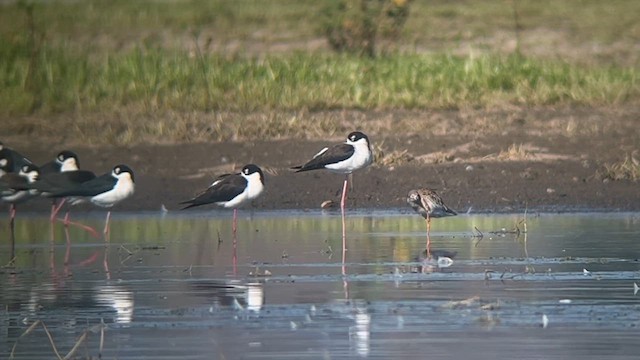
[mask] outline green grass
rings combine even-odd
[[[634,16],[640,12],[640,2],[584,0],[566,1],[541,0],[536,2],[495,0],[411,2],[411,12],[401,39],[388,52],[374,59],[332,53],[320,40],[322,2],[306,0],[123,1],[84,1],[18,2],[0,5],[0,120],[22,117],[29,120],[7,122],[7,134],[20,134],[54,125],[47,118],[94,119],[72,122],[79,132],[90,137],[97,127],[126,144],[132,137],[184,140],[212,138],[221,140],[248,137],[241,123],[254,123],[259,135],[281,137],[297,128],[323,134],[336,132],[335,119],[319,119],[314,125],[302,120],[300,113],[341,109],[442,109],[553,105],[575,105],[594,106],[636,103],[640,97],[638,54],[632,50],[640,37],[640,27]],[[512,3],[517,8],[521,38],[521,55],[516,55],[513,47],[501,47],[502,43],[515,39]],[[216,118],[207,136],[194,134],[202,129],[201,116]],[[594,57],[590,51],[594,45],[607,50]],[[236,122],[233,114],[251,114]],[[171,120],[191,119],[197,122],[197,131],[191,122]],[[118,118],[113,122],[101,122],[104,118]]]
[[[129,52],[90,59],[88,55],[67,53],[59,49],[42,48],[35,61],[31,61],[31,52],[24,46],[0,40],[0,55],[4,60],[0,67],[0,111],[5,115],[23,115],[31,112],[48,113],[75,111],[107,111],[115,107],[130,107],[152,111],[220,110],[237,111],[351,108],[452,108],[468,106],[490,107],[506,103],[528,105],[583,104],[616,104],[637,98],[640,93],[638,69],[617,67],[578,67],[558,61],[528,59],[520,56],[480,56],[476,58],[464,58],[445,55],[395,55],[371,60],[348,55],[316,54],[273,55],[257,59],[243,57],[229,58],[218,55],[191,56],[185,53],[154,49],[137,49]]]

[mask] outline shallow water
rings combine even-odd
[[[42,326],[26,331],[38,319],[46,325],[61,356],[68,353],[87,329],[91,329],[74,356],[130,359],[343,358],[509,358],[530,359],[601,358],[636,359],[640,351],[640,294],[634,293],[634,283],[640,282],[640,214],[529,214],[524,225],[521,215],[464,215],[432,221],[432,249],[458,252],[449,267],[438,267],[438,261],[416,259],[425,245],[425,223],[413,214],[394,211],[348,214],[348,250],[343,267],[341,249],[341,221],[336,214],[285,212],[248,213],[240,211],[235,262],[230,212],[192,212],[175,214],[118,214],[113,218],[109,244],[73,227],[67,237],[61,224],[51,227],[47,218],[20,215],[15,227],[16,259],[14,266],[0,267],[0,358],[8,357],[15,345],[15,359],[54,358],[54,352]],[[1,263],[9,261],[8,229],[2,222]],[[79,220],[100,227],[102,219],[91,217]],[[104,345],[100,353],[101,323],[104,322]],[[521,234],[512,232],[517,224]]]

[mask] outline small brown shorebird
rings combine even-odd
[[[434,190],[427,188],[420,188],[422,189],[412,190],[408,193],[407,201],[410,206],[426,220],[427,226],[427,247],[426,245],[427,256],[430,256],[430,222],[431,218],[437,218],[458,215],[455,211],[447,207],[440,196]]]

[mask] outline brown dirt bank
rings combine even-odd
[[[405,196],[410,189],[425,185],[438,189],[448,205],[460,211],[489,212],[512,212],[524,209],[554,211],[579,210],[640,211],[640,186],[631,180],[608,181],[599,176],[605,166],[622,161],[640,148],[640,108],[629,106],[621,108],[546,108],[542,109],[434,111],[344,111],[344,134],[356,128],[368,133],[381,160],[375,165],[355,175],[355,188],[349,197],[350,207],[375,208],[405,207]],[[267,192],[253,204],[258,209],[318,209],[324,200],[338,201],[343,176],[321,171],[293,174],[288,168],[303,162],[324,146],[341,140],[342,133],[325,140],[291,139],[237,143],[141,144],[125,147],[79,145],[55,141],[56,136],[42,136],[40,142],[29,144],[21,134],[5,134],[0,140],[24,153],[38,163],[47,161],[63,148],[70,148],[77,152],[84,168],[103,173],[118,163],[126,163],[136,171],[136,197],[118,206],[120,210],[159,210],[162,203],[170,210],[177,209],[179,201],[187,199],[209,184],[215,175],[239,169],[245,163],[255,163],[267,170]],[[31,201],[20,208],[38,211],[48,211],[48,201]],[[376,130],[368,131],[368,124]]]

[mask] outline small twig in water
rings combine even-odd
[[[59,353],[52,336],[45,324],[41,320],[37,320],[26,329],[24,333],[20,335],[14,344],[10,354],[9,359],[15,359],[15,352],[19,340],[32,332],[39,325],[41,325],[45,332],[48,338],[55,355],[58,360],[66,360],[71,359],[79,347],[87,337],[88,333],[96,331],[99,327],[101,335],[99,355],[98,358],[101,358],[104,342],[104,331],[105,325],[103,319],[101,319],[101,323],[93,326],[83,332],[83,333],[78,339],[72,349],[63,358]]]
[[[14,256],[7,264],[2,267],[4,268],[10,268],[15,266],[16,257]]]
[[[132,252],[123,245],[120,245],[119,249],[121,249],[127,252],[129,256],[130,255],[133,255],[133,252]]]
[[[474,229],[477,233],[474,232],[472,236],[472,238],[476,238],[478,239],[474,246],[475,247],[477,247],[479,243],[483,240],[484,236],[484,234],[475,226],[474,225]]]

